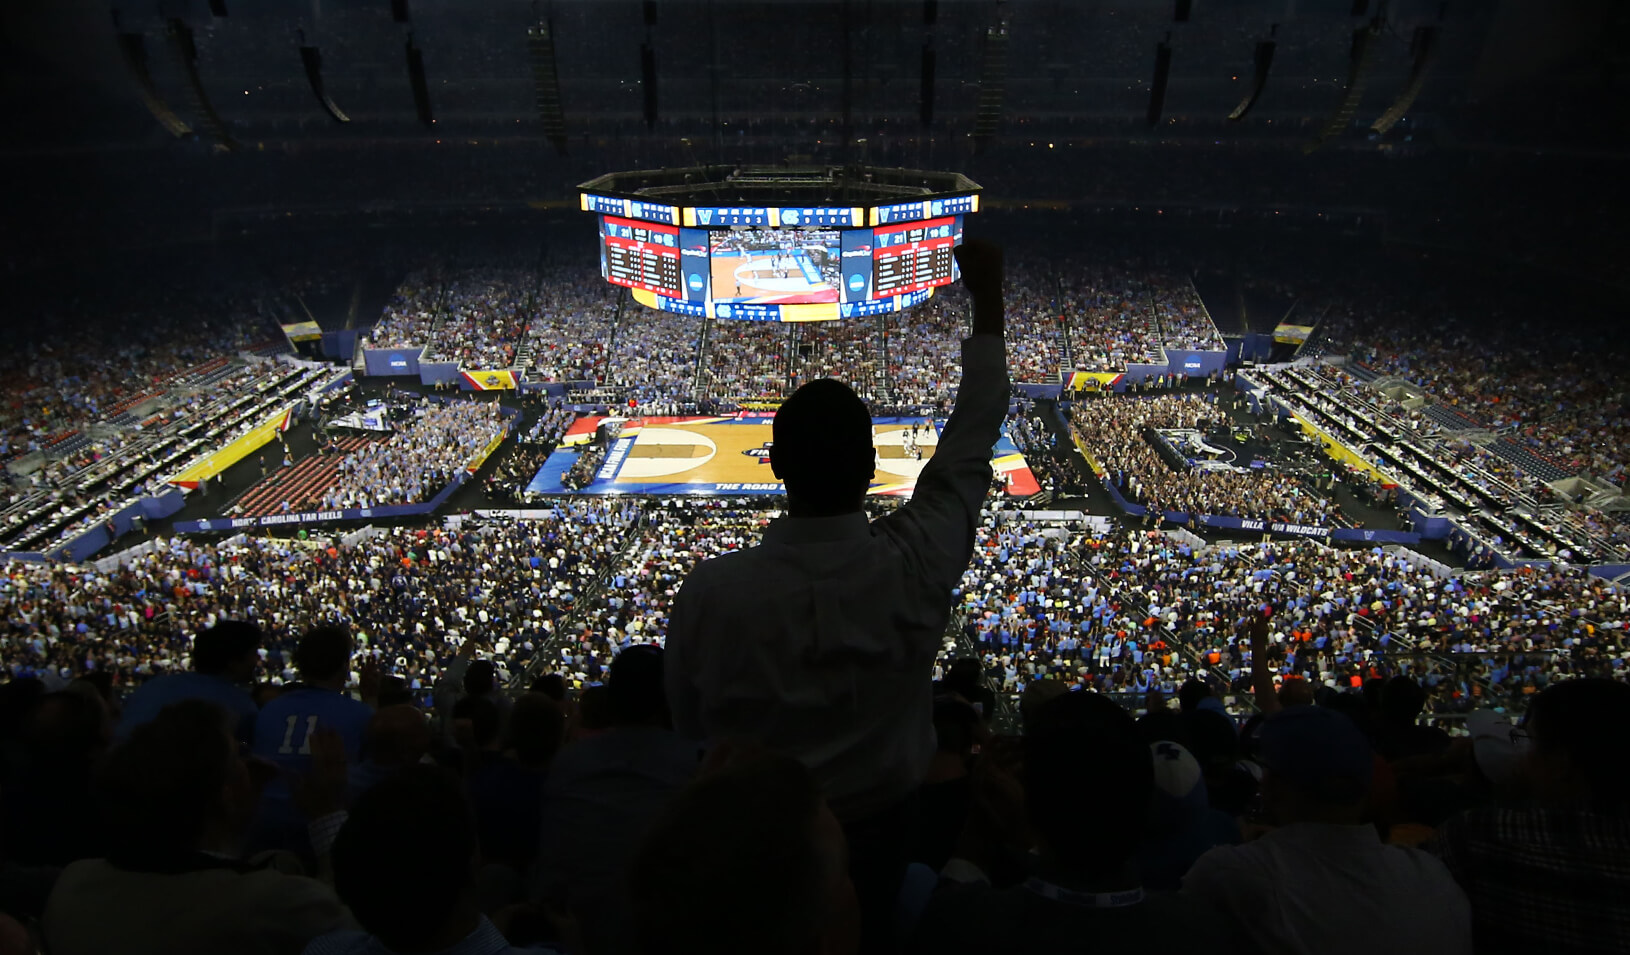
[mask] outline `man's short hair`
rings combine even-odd
[[[607,690],[612,722],[616,725],[633,725],[666,720],[668,709],[665,690],[663,649],[654,645],[633,645],[618,653],[611,665],[607,683]]]
[[[936,737],[937,752],[967,756],[971,754],[980,722],[978,713],[967,703],[955,699],[948,698],[935,700],[933,707],[933,721]]]
[[[1183,683],[1178,692],[1178,696],[1181,712],[1186,713],[1194,710],[1202,700],[1212,695],[1208,685],[1199,679],[1191,678]]]
[[[262,641],[262,632],[254,622],[227,620],[199,633],[195,638],[192,651],[193,669],[200,673],[209,674],[221,673],[234,663],[256,654]]]
[[[530,692],[540,693],[557,703],[564,703],[566,698],[566,680],[560,673],[549,673],[538,677],[529,688]]]
[[[127,739],[108,753],[97,774],[96,789],[110,837],[109,858],[120,864],[149,864],[190,852],[219,808],[222,789],[227,784],[236,753],[231,735],[232,717],[220,705],[191,699],[167,706],[152,720],[135,728]]]
[[[1606,678],[1582,678],[1554,683],[1532,699],[1524,725],[1531,731],[1536,749],[1541,753],[1566,756],[1574,772],[1589,787],[1591,800],[1601,811],[1619,811],[1630,803],[1630,748],[1619,725],[1630,713],[1630,685]]]
[[[777,410],[772,425],[771,460],[776,474],[785,484],[788,491],[816,507],[833,508],[849,505],[864,492],[875,470],[871,415],[862,400],[848,385],[830,378],[811,381],[798,388]]]
[[[644,951],[705,951],[723,953],[792,952],[807,949],[820,934],[827,915],[826,887],[843,860],[826,857],[817,843],[817,818],[823,803],[818,785],[806,766],[788,757],[763,753],[699,779],[676,796],[651,830],[630,868],[630,891],[636,932]]]
[[[1129,713],[1103,695],[1089,692],[1074,692],[1046,703],[1027,725],[1023,741],[1025,805],[1030,821],[1056,859],[1076,875],[1116,874],[1147,837],[1154,794],[1154,771],[1150,750]],[[1106,825],[1083,825],[1083,820],[1106,821]]]
[[[305,681],[325,680],[348,673],[353,644],[348,628],[339,626],[325,625],[312,628],[300,640],[294,653],[294,664]]]
[[[337,836],[331,854],[336,892],[363,928],[388,947],[403,950],[444,926],[473,880],[472,862],[478,847],[471,807],[456,776],[436,766],[411,766],[390,775],[359,796]],[[422,838],[427,823],[435,828],[434,837]]]
[[[464,680],[464,689],[467,694],[478,696],[491,693],[496,685],[496,668],[491,660],[475,660],[468,667]]]
[[[521,763],[527,766],[540,766],[548,763],[563,744],[565,717],[558,703],[543,694],[530,692],[518,698],[511,710],[507,727],[508,743]]]

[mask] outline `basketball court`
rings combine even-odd
[[[783,249],[764,249],[736,250],[716,248],[710,256],[713,297],[715,301],[728,302],[793,304],[806,303],[835,303],[839,301],[838,278],[829,263],[824,274],[821,265],[808,248],[793,246]]]
[[[772,415],[744,413],[736,416],[627,419],[590,485],[575,491],[565,488],[560,481],[579,455],[570,446],[591,440],[602,421],[623,419],[587,418],[579,420],[526,489],[532,493],[601,495],[610,494],[680,495],[779,494],[785,490],[772,474],[767,455],[772,436]],[[936,449],[942,423],[920,418],[877,418],[873,425],[873,443],[877,453],[877,471],[870,494],[907,497]],[[992,466],[1008,476],[1008,494],[1024,498],[1040,491],[1034,475],[1004,433],[993,454]]]

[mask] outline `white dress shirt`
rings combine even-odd
[[[802,760],[816,774],[836,815],[851,820],[885,810],[918,786],[933,753],[931,670],[949,619],[951,593],[970,562],[982,503],[992,481],[991,453],[1007,411],[1008,384],[1004,339],[982,334],[963,341],[963,379],[954,410],[909,502],[896,512],[869,524],[861,512],[825,518],[780,518],[765,529],[761,545],[704,562],[692,571],[676,598],[667,643],[666,682],[676,730],[702,742],[747,737]]]
[[[1241,935],[1263,951],[1293,955],[1373,955],[1379,951],[1393,955],[1468,955],[1473,950],[1469,901],[1442,861],[1420,850],[1383,844],[1373,826],[1302,823],[1278,828],[1247,844],[1214,848],[1198,859],[1182,881],[1182,893],[1198,896],[1226,914]]]

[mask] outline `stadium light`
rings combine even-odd
[[[144,105],[166,131],[178,138],[193,134],[192,128],[174,112],[159,92],[148,65],[144,37],[139,33],[126,32],[120,29],[119,14],[115,10],[113,15],[118,44],[121,56],[141,94]]]
[[[317,47],[301,44],[300,49],[302,63],[311,89],[325,111],[337,122],[348,123],[350,119],[325,92],[322,70],[322,60],[320,51]]]
[[[528,45],[534,80],[534,100],[547,139],[561,155],[565,155],[567,146],[566,130],[560,92],[558,66],[556,58],[552,22],[546,19],[528,31]]]
[[[1169,32],[1166,38],[1157,45],[1156,58],[1146,119],[1148,125],[1152,127],[1158,124],[1162,114],[1168,80],[1172,51]]]
[[[1416,28],[1411,44],[1414,57],[1410,77],[1405,87],[1391,105],[1370,127],[1372,132],[1383,135],[1399,122],[1411,107],[1421,91],[1435,56],[1437,44],[1438,30],[1437,25],[1424,25]]]
[[[1240,121],[1249,113],[1264,90],[1270,72],[1276,49],[1276,42],[1273,38],[1277,29],[1276,23],[1270,30],[1270,38],[1257,43],[1254,54],[1254,74],[1251,88],[1245,97],[1228,116],[1229,121]]]
[[[435,121],[433,117],[423,63],[422,52],[415,46],[413,35],[409,33],[405,46],[407,67],[417,115],[420,122],[427,127],[433,125]]]
[[[193,107],[203,124],[218,146],[228,150],[235,150],[239,145],[229,134],[223,121],[213,106],[202,83],[198,68],[196,48],[193,31],[184,21],[177,17],[167,20],[167,36],[172,53],[187,79]]]
[[[1317,150],[1328,141],[1340,135],[1350,124],[1363,94],[1369,70],[1383,25],[1382,19],[1378,17],[1368,25],[1356,29],[1353,34],[1349,60],[1349,71],[1346,88],[1341,99],[1315,138],[1303,146],[1303,152],[1309,154]]]

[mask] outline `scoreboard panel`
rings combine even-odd
[[[879,228],[874,231],[873,255],[874,275],[871,294],[872,298],[883,298],[948,284],[955,280],[953,249],[962,234],[956,219],[942,218],[907,225]]]
[[[677,228],[603,215],[601,231],[602,274],[609,282],[626,287],[640,289],[675,298],[683,298],[679,242],[679,232]]]
[[[602,276],[609,282],[632,290],[635,300],[649,307],[692,316],[729,320],[796,322],[858,319],[911,308],[961,277],[952,252],[963,240],[964,216],[980,209],[977,193],[944,194],[885,204],[793,206],[691,206],[585,190],[580,192],[581,208],[598,214]]]

